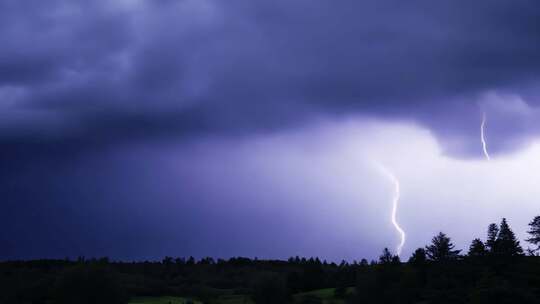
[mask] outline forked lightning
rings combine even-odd
[[[400,184],[397,178],[392,172],[382,165],[377,163],[377,166],[382,173],[393,183],[394,188],[394,192],[392,200],[391,222],[400,236],[400,240],[396,248],[396,253],[398,256],[401,255],[402,250],[405,243],[406,237],[406,232],[402,229],[397,221],[397,210],[399,202],[400,196]]]

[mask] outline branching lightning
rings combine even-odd
[[[485,131],[486,125],[487,119],[486,121],[486,116],[485,111],[482,115],[482,120],[480,129],[481,141],[484,155],[488,161],[491,159],[489,153],[488,154],[487,144],[485,136]]]
[[[406,232],[402,229],[397,221],[397,210],[399,202],[400,196],[400,185],[399,181],[395,175],[389,170],[381,164],[377,164],[378,167],[383,174],[393,183],[394,187],[394,194],[392,200],[392,205],[391,220],[393,225],[398,233],[400,237],[400,241],[396,248],[396,254],[399,256],[405,243],[406,237]]]

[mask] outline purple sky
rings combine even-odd
[[[522,240],[529,220],[539,213],[540,147],[540,4],[533,0],[475,2],[415,0],[406,4],[398,0],[336,1],[171,0],[75,1],[6,1],[0,3],[0,259],[106,255],[119,259],[156,259],[165,256],[190,256],[285,258],[292,255],[319,256],[328,260],[375,258],[384,246],[394,249],[399,237],[390,220],[393,184],[375,168],[378,162],[391,170],[401,183],[401,197],[397,219],[407,234],[404,257],[443,229],[462,249],[475,237],[484,237],[487,225],[505,216]],[[492,161],[485,160],[479,136],[482,113],[487,117],[486,138]]]

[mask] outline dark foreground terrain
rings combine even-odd
[[[467,253],[455,250],[450,238],[441,233],[434,237],[431,244],[423,248],[418,248],[405,263],[385,249],[377,261],[329,263],[315,258],[291,258],[286,261],[233,258],[227,260],[206,258],[200,260],[168,257],[159,262],[113,262],[105,258],[99,259],[8,261],[0,263],[0,304],[38,303],[61,304],[123,304],[127,303],[154,304],[221,303],[225,304],[246,303],[480,303],[540,303],[540,259],[532,249],[525,253],[504,219],[500,225],[490,224],[486,241],[474,239]],[[532,221],[530,244],[536,245],[540,240],[534,238],[536,233],[540,235],[540,229],[536,231]],[[540,217],[536,224],[540,227]]]

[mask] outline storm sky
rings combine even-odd
[[[114,259],[157,259],[168,256],[286,258],[293,255],[316,256],[330,260],[375,258],[385,246],[394,249],[399,240],[390,218],[393,185],[374,167],[383,163],[402,183],[397,219],[407,234],[403,257],[427,243],[441,229],[452,237],[460,249],[466,249],[472,238],[485,237],[487,225],[505,216],[522,241],[529,221],[540,212],[540,3],[535,0],[502,1],[380,1],[278,0],[40,1],[1,0],[0,6],[0,259],[57,258],[83,256],[109,256]],[[485,160],[480,139],[481,116],[486,115],[486,139],[492,161]]]

